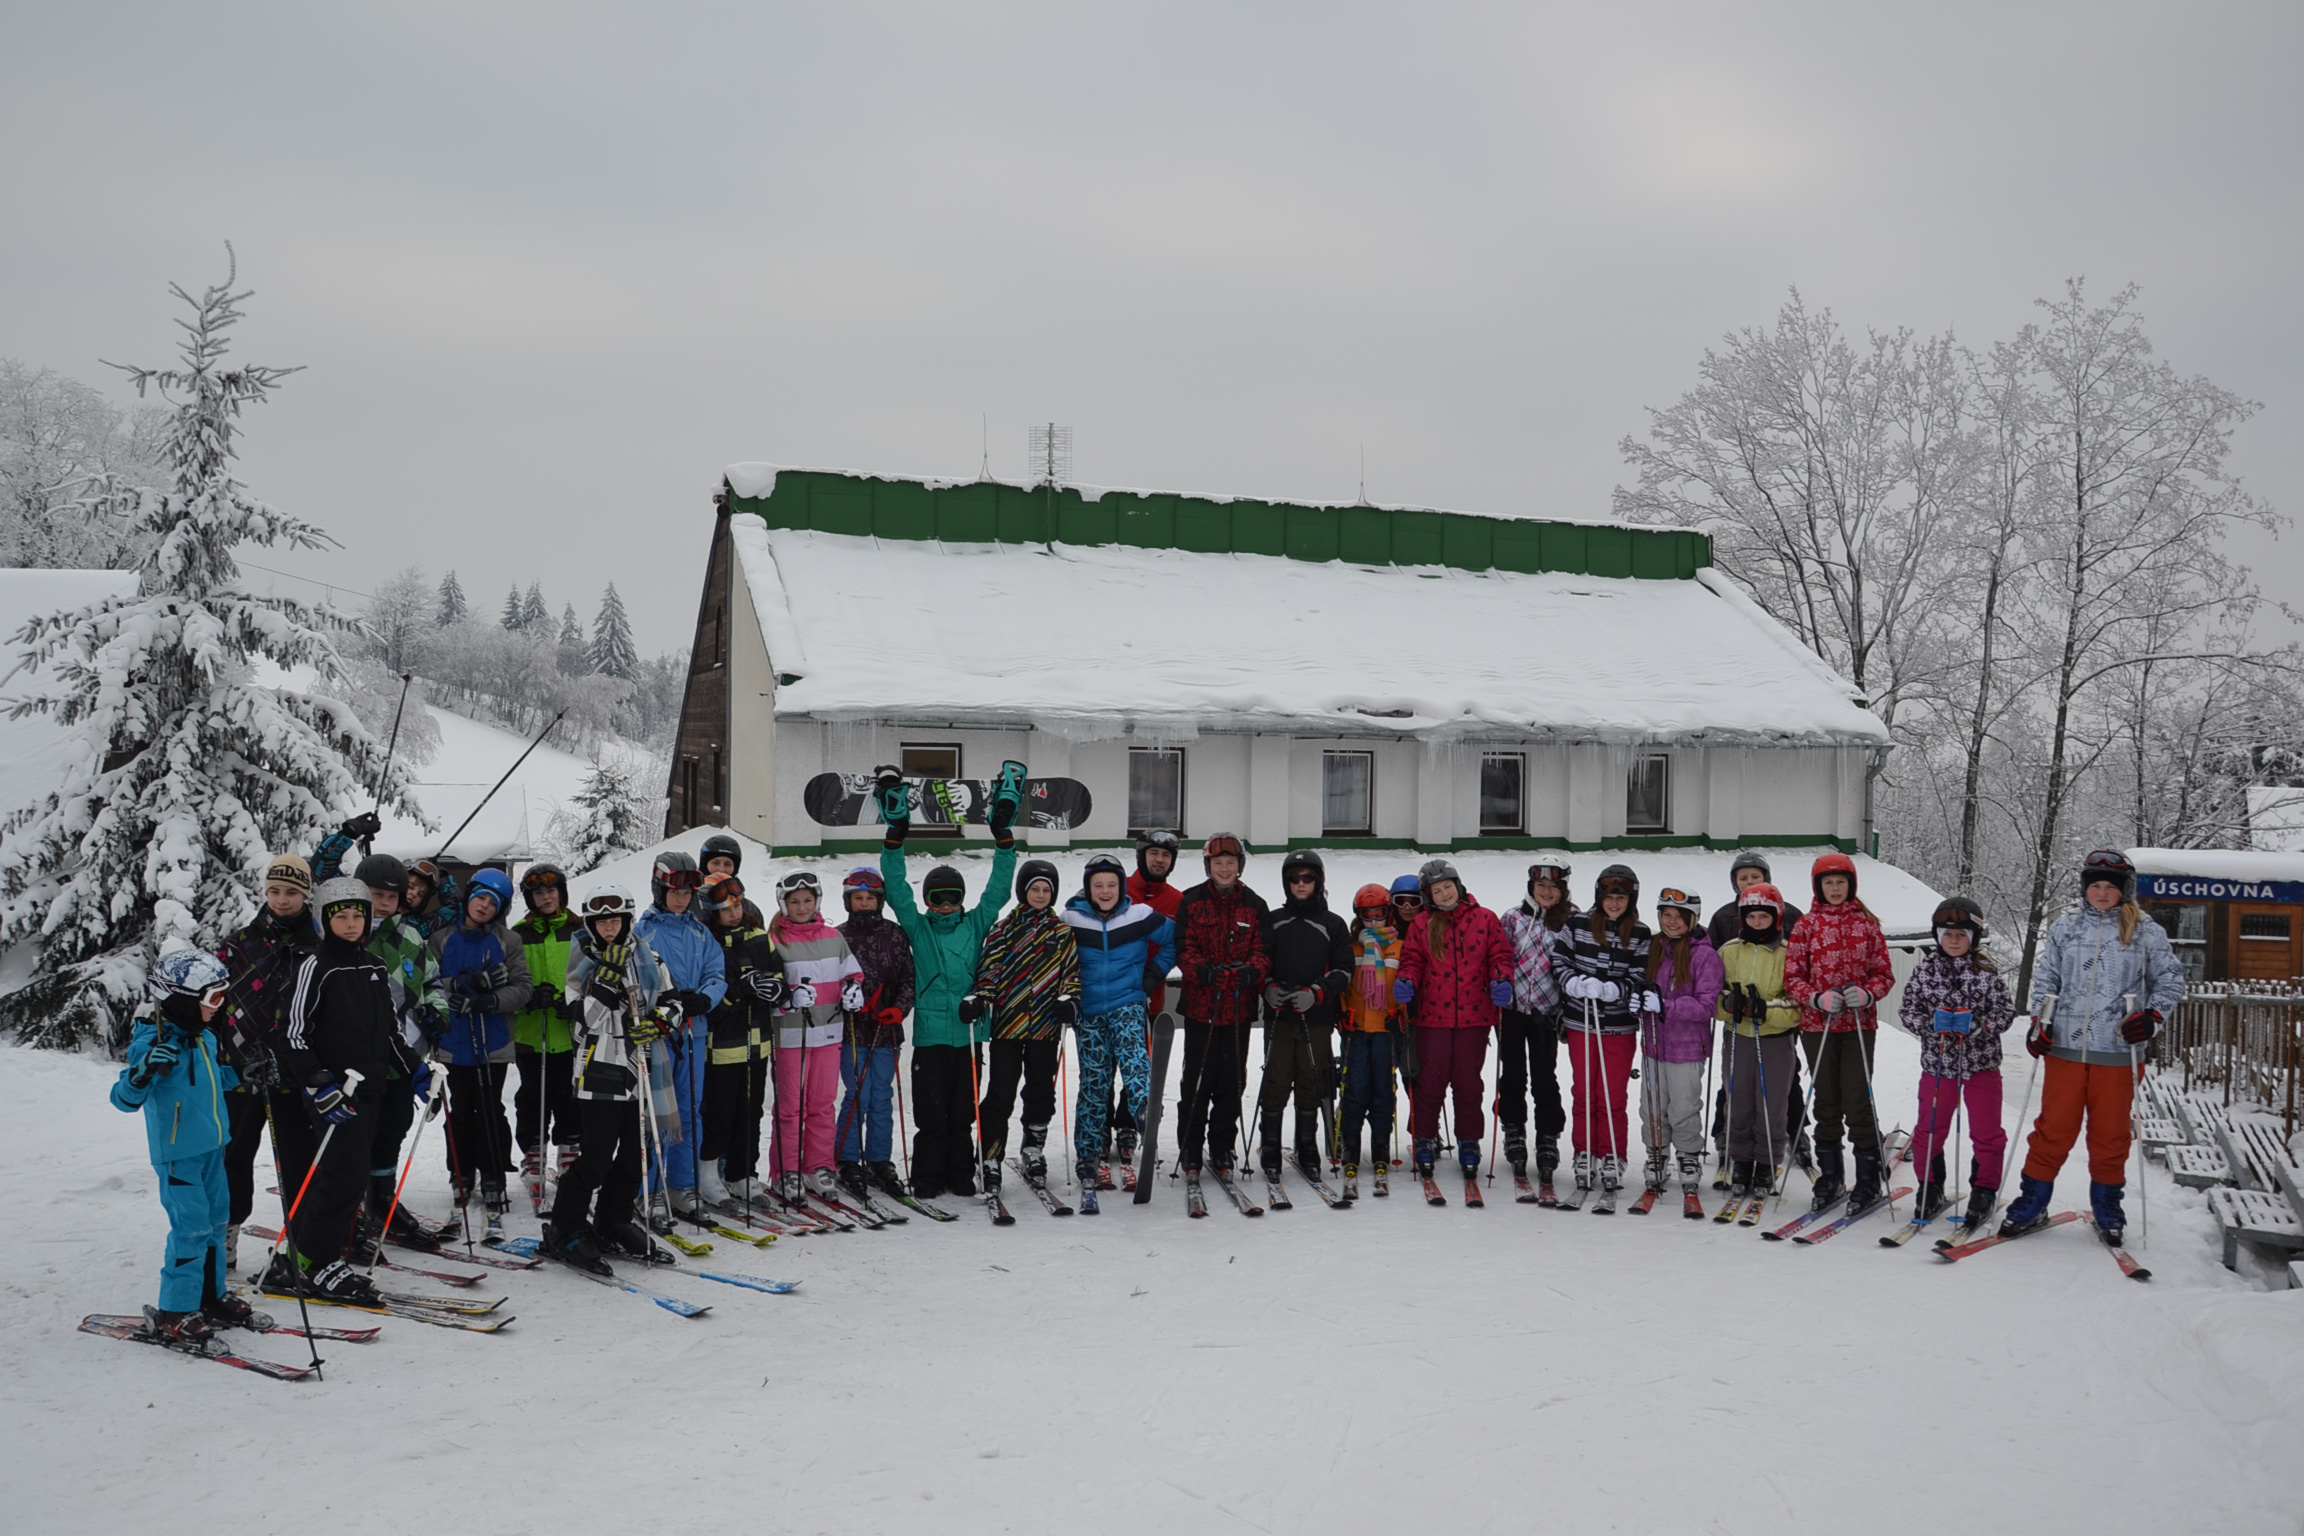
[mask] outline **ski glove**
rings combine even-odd
[[[791,1011],[813,1009],[817,1000],[816,986],[805,980],[789,983],[787,1001]]]
[[[882,1028],[891,1029],[901,1028],[906,1010],[893,1006],[884,1006],[873,1013],[873,1021]]]
[[[238,1070],[242,1085],[252,1091],[268,1093],[280,1087],[282,1081],[278,1059],[269,1053],[245,1048]]]
[[[1060,1027],[1069,1027],[1078,1025],[1081,1016],[1078,1001],[1071,996],[1059,996],[1052,1005],[1053,1017]]]
[[[2025,1040],[2027,1052],[2036,1058],[2046,1057],[2054,1048],[2053,1026],[2046,1019],[2036,1019]]]
[[[1641,995],[1641,1007],[1644,1012],[1652,1014],[1660,1014],[1664,1011],[1663,1002],[1659,994],[1654,989],[1647,989]]]
[[[744,979],[753,996],[760,1002],[773,1007],[783,1002],[789,994],[790,989],[784,977],[777,972],[756,969],[746,973]]]
[[[602,947],[595,957],[595,975],[614,984],[621,984],[630,962],[632,953],[630,943],[619,939]]]
[[[842,1008],[851,1013],[857,1013],[863,1010],[865,1002],[864,990],[859,982],[854,979],[850,979],[843,984],[840,995]]]
[[[1510,981],[1503,980],[1491,981],[1489,992],[1492,1004],[1499,1008],[1510,1008],[1515,998]]]
[[[181,1057],[181,1047],[174,1039],[164,1034],[155,1043],[147,1054],[138,1072],[131,1074],[131,1084],[140,1088],[149,1084],[154,1078],[167,1075]]]
[[[356,841],[365,841],[373,838],[381,832],[382,824],[379,815],[373,810],[354,817],[344,822],[340,828],[341,834]]]
[[[1622,989],[1617,983],[1606,979],[1594,978],[1589,996],[1604,1003],[1615,1003],[1621,1000],[1624,995]]]
[[[345,1123],[356,1116],[356,1106],[332,1075],[323,1070],[313,1073],[307,1081],[304,1090],[315,1112],[324,1120],[333,1125]]]
[[[1393,987],[1393,1000],[1397,1003],[1405,1005],[1413,1002],[1416,994],[1416,983],[1412,980],[1404,977],[1396,980]]]
[[[1813,1000],[1815,1007],[1829,1017],[1838,1014],[1846,1005],[1843,993],[1835,988],[1817,991]]]
[[[485,987],[491,991],[501,991],[509,985],[512,976],[507,965],[499,963],[486,968],[484,973]]]
[[[1850,1010],[1860,1010],[1870,1006],[1875,1000],[1865,988],[1852,986],[1842,990],[1843,1005]]]
[[[674,1010],[670,1017],[661,1010],[649,1012],[633,1022],[628,1031],[628,1038],[633,1045],[645,1049],[665,1037],[678,1024],[677,1004],[669,1002],[663,1006]]]
[[[1317,987],[1308,987],[1288,992],[1284,995],[1283,1001],[1287,1007],[1300,1014],[1307,1013],[1321,1001],[1321,995]]]
[[[1277,982],[1268,982],[1262,993],[1263,1002],[1268,1009],[1277,1012],[1285,1005],[1288,994]]]
[[[2124,1019],[2120,1026],[2120,1033],[2123,1040],[2132,1045],[2142,1044],[2151,1040],[2158,1032],[2164,1016],[2158,1010],[2146,1008],[2131,1014]]]
[[[971,1026],[985,1018],[989,1010],[987,1004],[981,995],[972,993],[962,998],[958,1006],[958,1019],[965,1025]]]
[[[713,1003],[704,993],[691,989],[678,989],[671,994],[671,998],[677,1002],[683,1017],[693,1019],[702,1018],[712,1011]]]

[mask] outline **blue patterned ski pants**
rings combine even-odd
[[[1074,1125],[1076,1158],[1081,1169],[1101,1166],[1115,1070],[1125,1091],[1128,1109],[1139,1126],[1147,1109],[1150,1089],[1150,1067],[1147,1042],[1148,1016],[1144,1003],[1138,1000],[1105,1013],[1083,1017],[1077,1032],[1081,1066]]]

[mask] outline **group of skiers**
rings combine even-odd
[[[1711,914],[1680,888],[1657,893],[1654,928],[1640,918],[1638,876],[1611,863],[1580,909],[1564,862],[1531,865],[1523,899],[1502,915],[1480,904],[1445,857],[1332,910],[1318,853],[1287,853],[1276,906],[1244,883],[1248,849],[1230,833],[1205,840],[1200,883],[1180,887],[1174,834],[1143,837],[1133,860],[1093,852],[1069,897],[1054,863],[1017,858],[1018,782],[993,797],[991,876],[971,906],[961,871],[938,864],[914,893],[904,866],[910,803],[892,772],[882,779],[883,852],[843,879],[836,925],[814,873],[786,875],[766,917],[745,892],[741,844],[724,834],[654,859],[648,910],[612,881],[575,897],[557,865],[474,872],[463,887],[436,866],[372,854],[339,871],[377,821],[355,817],[307,859],[284,853],[265,869],[262,908],[215,953],[163,956],[113,1100],[144,1115],[172,1228],[154,1329],[182,1340],[245,1321],[248,1305],[225,1288],[253,1202],[253,1157],[268,1127],[287,1219],[258,1287],[360,1304],[376,1295],[361,1263],[400,1228],[401,1152],[418,1117],[446,1108],[445,1156],[456,1191],[498,1229],[514,1172],[547,1209],[543,1251],[601,1274],[610,1258],[660,1259],[651,1234],[755,1202],[997,1195],[1020,1097],[1015,1169],[1043,1193],[1067,1031],[1077,1046],[1071,1153],[1085,1208],[1136,1155],[1152,1099],[1152,1019],[1182,1018],[1178,1161],[1196,1211],[1204,1170],[1232,1187],[1253,1025],[1263,1024],[1263,1077],[1252,1124],[1261,1173],[1278,1183],[1290,1103],[1298,1170],[1318,1183],[1324,1132],[1350,1201],[1365,1165],[1386,1195],[1399,1082],[1409,1085],[1409,1157],[1428,1182],[1442,1153],[1441,1111],[1452,1098],[1455,1158],[1474,1179],[1491,1104],[1514,1176],[1553,1181],[1565,1133],[1575,1188],[1615,1191],[1630,1169],[1629,1086],[1637,1073],[1647,1189],[1695,1191],[1708,1139],[1739,1200],[1807,1169],[1816,1206],[1878,1199],[1886,1172],[1873,1077],[1880,1002],[1895,984],[1886,942],[1843,853],[1816,859],[1806,912],[1787,901],[1758,853],[1733,860],[1734,898]],[[2134,869],[2101,850],[2081,870],[2084,904],[2051,928],[2033,988],[2028,1050],[2045,1059],[2046,1089],[2004,1232],[2045,1223],[2054,1177],[2086,1125],[2094,1220],[2116,1243],[2139,1057],[2184,991],[2167,935],[2133,903]],[[1896,1019],[1923,1042],[1914,1156],[1927,1215],[1947,1206],[1949,1133],[1963,1106],[1971,1128],[1970,1230],[1993,1214],[2004,1177],[2000,1041],[2017,1015],[1974,900],[1954,896],[1934,913],[1934,944],[1905,984]],[[911,1028],[909,1177],[896,1167],[897,1062]],[[1490,1038],[1501,1054],[1494,1097],[1483,1082]]]

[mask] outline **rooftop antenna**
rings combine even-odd
[[[1051,422],[1044,425],[1034,425],[1028,429],[1028,450],[1030,462],[1043,485],[1051,488],[1068,479],[1072,469],[1072,433],[1070,428]]]
[[[979,476],[979,482],[989,480],[988,412],[984,412],[980,419],[981,443],[981,454]]]
[[[1364,443],[1359,446],[1359,488],[1357,505],[1366,506],[1370,504],[1366,495],[1365,456],[1365,448]]]
[[[1052,553],[1056,528],[1054,493],[1057,486],[1071,472],[1072,434],[1070,428],[1051,422],[1028,428],[1028,452],[1033,471],[1039,475],[1044,501],[1044,527],[1046,548]]]

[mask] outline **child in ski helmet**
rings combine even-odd
[[[1755,881],[1740,892],[1735,903],[1740,922],[1734,936],[1719,950],[1724,982],[1718,1013],[1726,1028],[1722,1069],[1725,1154],[1728,1160],[1731,1199],[1738,1202],[1757,1192],[1773,1191],[1788,1165],[1791,1150],[1783,1083],[1792,1071],[1801,1009],[1784,989],[1783,897],[1773,884]]]
[[[2143,1054],[2186,992],[2183,972],[2165,931],[2134,902],[2135,867],[2118,849],[2090,852],[2081,869],[2083,904],[2052,925],[2032,985],[2031,1010],[2038,1023],[2027,1048],[2044,1059],[2041,1109],[2027,1144],[2020,1195],[2010,1206],[2002,1231],[2020,1234],[2046,1222],[2055,1177],[2086,1124],[2092,1214],[2099,1232],[2116,1247],[2123,1240],[2126,1167],[2132,1142],[2132,1096],[2143,1069]]]
[[[662,1128],[663,1166],[654,1171],[665,1192],[652,1197],[668,1206],[668,1212],[691,1218],[701,1214],[697,1149],[701,1141],[708,1048],[708,1017],[726,995],[725,961],[720,942],[692,908],[704,878],[690,854],[668,849],[655,857],[651,869],[651,907],[638,919],[637,932],[663,964],[671,984],[670,1003],[680,1018],[657,1055],[666,1057],[674,1114]]]
[[[577,1116],[571,1090],[571,1030],[574,1008],[565,1001],[565,976],[579,927],[564,870],[547,860],[528,866],[517,885],[526,910],[512,930],[521,941],[533,986],[528,1006],[513,1017],[514,1050],[518,1081],[514,1094],[516,1143],[520,1148],[523,1178],[534,1202],[541,1206],[547,1173],[546,1142],[558,1148],[558,1174],[573,1164],[577,1154]]]
[[[648,1154],[641,1102],[644,1079],[650,1086],[661,1043],[674,1023],[661,1009],[670,981],[654,949],[635,934],[636,902],[621,885],[605,884],[587,890],[577,912],[582,925],[567,964],[562,999],[571,1013],[573,1067],[571,1081],[579,1128],[577,1160],[561,1178],[541,1246],[551,1256],[594,1273],[609,1274],[608,1251],[648,1261],[659,1251],[635,1216]]]
[[[1665,888],[1657,898],[1657,929],[1651,944],[1641,1010],[1644,1057],[1641,1094],[1645,1143],[1648,1151],[1647,1189],[1663,1190],[1673,1161],[1683,1195],[1695,1196],[1700,1182],[1704,1141],[1704,1077],[1712,1046],[1712,1023],[1724,983],[1723,963],[1700,922],[1701,901],[1680,888]]]
[[[152,971],[149,1003],[136,1019],[123,1068],[109,1095],[116,1108],[143,1114],[150,1156],[158,1175],[159,1197],[169,1223],[157,1306],[144,1309],[149,1330],[167,1342],[196,1347],[219,1327],[246,1327],[253,1317],[247,1302],[225,1290],[225,1239],[230,1220],[230,1198],[224,1171],[224,1150],[231,1136],[226,1097],[238,1075],[220,1059],[210,1027],[226,998],[228,971],[216,957],[186,948],[162,955]]]
[[[1372,883],[1360,886],[1353,899],[1353,924],[1348,940],[1352,961],[1350,980],[1339,999],[1342,1053],[1338,1136],[1346,1198],[1356,1198],[1361,1159],[1362,1131],[1366,1129],[1375,1195],[1385,1197],[1396,1106],[1393,1041],[1395,1031],[1406,1028],[1405,1007],[1393,998],[1401,961],[1402,939],[1394,925],[1394,908],[1386,887]]]
[[[1499,1024],[1498,1119],[1505,1155],[1517,1178],[1528,1173],[1527,1112],[1532,1087],[1535,1101],[1537,1134],[1536,1158],[1539,1178],[1549,1185],[1558,1164],[1558,1137],[1567,1124],[1557,1076],[1562,980],[1551,964],[1551,939],[1577,910],[1568,893],[1569,865],[1545,859],[1528,867],[1525,900],[1498,916],[1514,954],[1513,984],[1514,1002],[1505,1009]]]
[[[784,1000],[787,988],[782,960],[765,930],[751,923],[743,882],[733,874],[709,875],[695,903],[723,950],[724,997],[706,1016],[707,1075],[698,1150],[698,1197],[706,1207],[731,1202],[749,1205],[757,1172],[769,1066],[771,1009]]]
[[[819,878],[803,870],[778,881],[776,913],[767,932],[782,964],[787,990],[774,1015],[775,1132],[770,1145],[770,1173],[787,1204],[809,1192],[828,1198],[837,1194],[838,1113],[835,1105],[842,1078],[841,1057],[849,1020],[864,1009],[863,971],[840,932],[824,919]]]
[[[1894,974],[1880,923],[1857,896],[1857,867],[1848,855],[1835,852],[1818,857],[1811,870],[1815,904],[1788,937],[1785,977],[1787,992],[1803,1006],[1801,1043],[1812,1075],[1815,1148],[1819,1167],[1814,1192],[1814,1209],[1823,1210],[1848,1192],[1852,1211],[1862,1209],[1880,1195],[1884,1172],[1871,1083],[1878,1001],[1894,986]],[[1844,1134],[1854,1147],[1855,1177],[1853,1188],[1843,1182],[1841,1148]]]
[[[871,1187],[896,1198],[906,1196],[907,1189],[894,1161],[894,1089],[898,1055],[904,1042],[904,1019],[913,1011],[917,987],[912,944],[901,926],[885,917],[885,883],[876,869],[858,868],[847,874],[841,893],[847,917],[838,929],[863,971],[864,1008],[851,1019],[851,1035],[843,1047],[841,1072],[844,1086],[839,1153],[841,1182],[859,1195]]]
[[[1489,1035],[1503,1008],[1512,1002],[1512,949],[1496,916],[1471,896],[1450,860],[1427,860],[1419,874],[1423,906],[1404,939],[1396,1001],[1414,1005],[1418,1073],[1411,1099],[1411,1129],[1419,1173],[1429,1179],[1436,1161],[1438,1121],[1444,1097],[1453,1097],[1458,1159],[1467,1179],[1477,1176],[1482,1130],[1483,1072]]]
[[[445,983],[451,1011],[448,1031],[440,1044],[449,1066],[449,1130],[447,1155],[453,1177],[463,1193],[478,1192],[489,1219],[499,1221],[507,1208],[504,1181],[513,1168],[513,1131],[504,1109],[504,1088],[515,1056],[511,1017],[525,1006],[533,989],[523,941],[505,920],[514,895],[511,879],[501,870],[483,867],[472,874],[458,919],[434,930],[427,943]]]
[[[1972,1230],[1989,1218],[2002,1184],[2007,1144],[2002,1115],[2001,1037],[2013,1021],[2016,1007],[2006,981],[1980,946],[1986,935],[1981,908],[1969,897],[1954,895],[1940,903],[1931,921],[1936,943],[1906,979],[1899,1003],[1898,1024],[1922,1043],[1919,1109],[1912,1144],[1915,1165],[1924,1172],[1914,1214],[1930,1221],[1945,1207],[1948,1172],[1943,1151],[1964,1102],[1974,1150],[1966,1222]]]
[[[1019,1162],[1028,1180],[1046,1182],[1045,1144],[1056,1109],[1056,1088],[1064,1031],[1080,1024],[1082,987],[1080,949],[1058,907],[1058,871],[1050,861],[1034,859],[1022,863],[1015,880],[1017,903],[988,933],[978,968],[974,995],[990,1025],[989,1063],[979,1114],[983,1187],[989,1193],[999,1188],[1010,1123],[1021,1086],[1024,1123]]]
[[[1081,1067],[1074,1117],[1076,1168],[1084,1193],[1097,1189],[1106,1142],[1105,1119],[1116,1075],[1125,1089],[1133,1118],[1140,1124],[1148,1106],[1150,1086],[1146,976],[1154,970],[1164,972],[1175,945],[1174,924],[1152,907],[1130,903],[1125,892],[1126,868],[1115,855],[1092,854],[1084,869],[1082,891],[1063,906],[1062,919],[1071,929],[1080,951],[1081,993],[1078,1039]]]
[[[227,1101],[232,1134],[224,1157],[232,1210],[226,1245],[227,1269],[237,1269],[237,1236],[253,1210],[253,1167],[269,1121],[303,1116],[303,1104],[293,1085],[281,1082],[277,1059],[292,1000],[294,979],[303,961],[317,944],[318,930],[307,907],[313,880],[302,856],[281,853],[268,860],[260,888],[262,901],[253,918],[226,939],[217,952],[229,975],[227,1001],[214,1029],[223,1062],[237,1072],[240,1082]]]
[[[1270,968],[1262,937],[1267,904],[1243,879],[1247,846],[1234,834],[1220,831],[1203,845],[1204,880],[1183,893],[1172,921],[1185,1023],[1179,1102],[1179,1150],[1189,1201],[1196,1193],[1204,1156],[1225,1178],[1233,1167],[1251,1024]]]
[[[1576,1188],[1619,1189],[1629,1141],[1625,1100],[1637,1043],[1639,1002],[1646,989],[1652,931],[1637,918],[1638,877],[1628,866],[1616,863],[1599,872],[1592,910],[1570,916],[1552,937],[1552,962],[1562,977],[1563,1023],[1569,1048],[1572,1082],[1571,1124]]]

